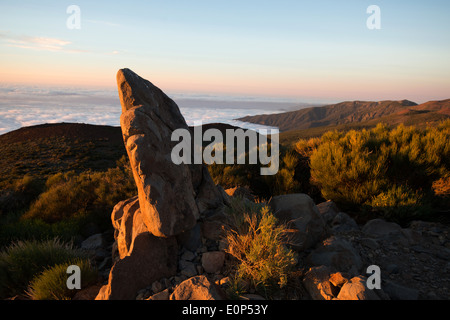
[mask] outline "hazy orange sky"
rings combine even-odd
[[[371,2],[352,0],[348,1],[233,1],[129,1],[125,4],[108,1],[78,1],[74,3],[66,1],[5,1],[0,4],[0,77],[2,83],[16,83],[47,86],[114,87],[117,69],[128,67],[168,92],[200,93],[251,96],[289,97],[297,99],[332,100],[369,100],[408,99],[418,102],[450,98],[450,20],[447,16],[450,8],[449,1],[377,1],[381,14],[381,30],[369,30],[366,23],[370,15],[366,11]],[[80,29],[68,29],[67,20],[72,16],[65,11],[73,3],[80,8]]]

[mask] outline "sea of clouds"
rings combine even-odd
[[[113,89],[109,90],[58,88],[16,85],[0,85],[0,135],[24,127],[48,123],[81,123],[116,126],[120,126],[121,107],[117,91]],[[250,129],[268,128],[263,126],[233,120],[250,115],[279,113],[299,109],[308,105],[286,100],[260,99],[241,97],[224,97],[209,95],[179,94],[168,94],[178,105],[189,126],[199,121],[204,124],[217,122],[226,123]]]

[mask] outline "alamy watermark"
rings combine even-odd
[[[279,166],[279,129],[258,129],[257,131],[240,129],[226,129],[225,140],[222,132],[218,129],[209,129],[203,132],[202,127],[202,122],[196,121],[194,124],[194,137],[191,136],[191,132],[187,129],[178,129],[173,132],[171,137],[171,141],[179,143],[174,146],[171,154],[171,158],[174,164],[202,164],[203,160],[207,164],[261,164],[260,175],[274,175],[278,172]],[[206,146],[203,150],[203,142],[211,142]]]
[[[367,14],[371,14],[368,18],[366,22],[366,25],[369,30],[380,30],[381,28],[381,10],[379,6],[375,5],[370,5],[367,9]]]
[[[366,285],[368,289],[373,290],[375,289],[380,290],[381,288],[381,270],[379,266],[375,265],[372,265],[367,268],[366,273],[370,275],[366,281]]]
[[[75,265],[70,265],[67,269],[67,274],[70,274],[66,282],[66,285],[69,290],[80,289],[81,289],[81,271],[79,266]]]
[[[67,7],[66,12],[66,13],[70,15],[67,19],[66,21],[66,25],[68,29],[72,30],[77,29],[81,29],[81,10],[79,6],[77,5],[71,5]]]

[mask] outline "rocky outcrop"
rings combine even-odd
[[[221,197],[214,185],[205,166],[201,164],[175,164],[170,157],[175,144],[171,138],[174,131],[178,129],[189,129],[176,103],[150,82],[143,79],[129,69],[121,69],[117,75],[117,81],[122,109],[122,113],[120,121],[124,141],[137,187],[140,207],[145,225],[152,234],[159,237],[167,237],[174,236],[194,227],[202,212],[209,208],[219,206]]]
[[[176,273],[177,267],[177,244],[175,238],[167,238],[155,237],[149,232],[145,232],[139,234],[134,240],[129,255],[115,262],[109,274],[108,284],[102,287],[96,299],[99,300],[122,300],[135,299],[136,292],[147,284],[152,283],[157,280],[164,277],[168,277]]]
[[[115,299],[135,299],[137,292],[158,280],[175,276],[179,267],[178,249],[186,247],[195,251],[201,244],[201,219],[206,211],[213,211],[223,205],[223,197],[220,189],[215,186],[205,165],[201,164],[175,164],[170,157],[174,146],[171,137],[175,129],[189,129],[176,104],[158,88],[148,81],[143,79],[129,69],[121,69],[117,75],[117,81],[122,108],[121,123],[123,138],[137,188],[138,196],[118,203],[113,210],[111,217],[115,231],[114,235],[116,246],[115,260],[109,274],[108,283],[102,287],[96,299],[108,300]],[[194,268],[191,272],[195,276],[198,271]],[[213,263],[214,269],[219,267]]]

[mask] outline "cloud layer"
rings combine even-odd
[[[47,123],[55,123],[64,122],[119,126],[120,122],[121,108],[116,90],[89,90],[58,88],[46,88],[2,85],[0,89],[0,135],[23,127]],[[172,97],[178,105],[189,126],[193,125],[197,120],[205,124],[217,122],[227,123],[243,127],[256,129],[262,126],[242,123],[232,120],[240,117],[265,113],[275,113],[293,109],[293,103],[268,101],[260,102],[251,100],[241,101],[235,98],[227,100],[223,98],[210,96],[204,97],[200,96],[174,95]]]

